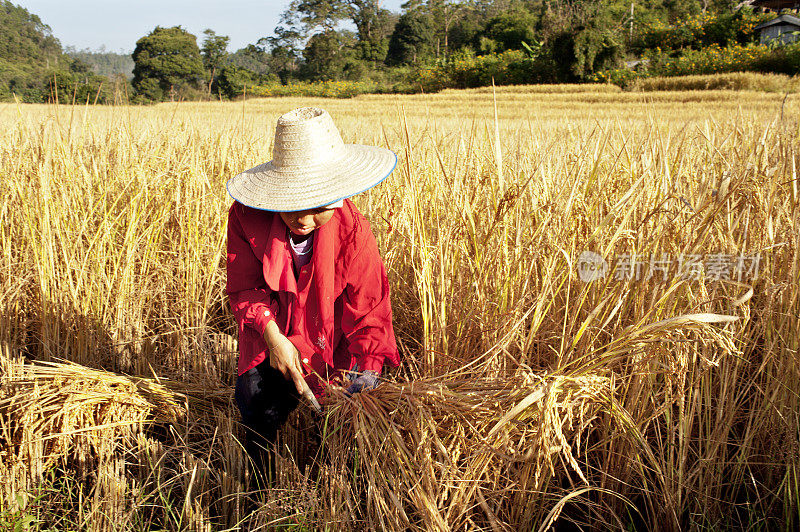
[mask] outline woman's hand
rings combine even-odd
[[[346,390],[346,394],[350,395],[373,389],[378,386],[380,374],[376,371],[370,370],[365,370],[365,371],[351,378],[351,384]]]
[[[308,390],[308,386],[303,376],[299,354],[297,350],[291,342],[280,331],[273,320],[268,324],[264,334],[264,338],[267,343],[270,352],[269,359],[270,366],[281,372],[287,380],[293,381],[296,387],[298,394],[302,396]]]

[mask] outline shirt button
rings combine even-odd
[[[270,314],[271,313],[267,310],[264,311],[264,316],[267,316],[267,318]]]
[[[302,361],[304,364],[308,364],[309,363],[309,359],[307,358],[303,358]]]

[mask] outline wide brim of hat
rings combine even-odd
[[[227,189],[230,196],[244,205],[261,210],[284,212],[298,211],[322,207],[367,190],[380,183],[390,175],[397,163],[397,155],[390,150],[374,146],[345,144],[339,149],[337,157],[324,163],[311,164],[301,168],[279,168],[272,161],[250,168],[227,181]]]

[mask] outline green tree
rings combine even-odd
[[[461,17],[453,23],[448,34],[448,43],[450,50],[455,51],[461,50],[465,51],[469,50],[476,51],[481,37],[485,29],[487,17],[485,13],[474,8],[472,9],[465,9]]]
[[[93,74],[89,66],[76,60],[68,69],[54,71],[47,81],[47,92],[51,100],[62,104],[83,103],[112,103],[114,99],[114,84],[109,82],[108,78]]]
[[[316,80],[337,80],[345,77],[345,71],[355,59],[353,50],[356,40],[352,32],[328,30],[314,35],[310,38],[303,52],[305,60],[302,71],[304,78]]]
[[[702,2],[695,0],[662,0],[663,10],[666,16],[666,22],[673,22],[687,18],[688,16],[700,13],[702,8]]]
[[[310,39],[319,34],[324,34],[329,42],[334,32],[341,31],[340,25],[345,21],[350,20],[356,28],[356,41],[351,46],[357,53],[359,59],[373,62],[374,67],[385,58],[389,40],[397,20],[396,16],[388,10],[380,8],[379,0],[293,0],[281,18],[281,24],[275,29],[276,39],[272,49],[279,48],[289,51],[296,51],[307,47]]]
[[[229,66],[233,66],[239,69],[244,69],[250,71],[258,76],[267,76],[274,72],[272,56],[266,47],[267,41],[262,38],[255,44],[249,44],[242,48],[230,54],[227,62]]]
[[[226,97],[231,99],[242,95],[245,91],[247,86],[251,86],[255,84],[257,80],[253,72],[249,70],[231,65],[225,65],[220,71],[218,79],[218,87],[220,92]]]
[[[499,51],[523,49],[523,42],[530,44],[538,39],[536,28],[538,21],[537,17],[529,12],[520,10],[501,14],[491,18],[486,25],[482,37],[495,45],[493,50],[484,51]],[[482,52],[485,45],[478,47]]]
[[[290,7],[281,16],[281,22],[274,30],[274,36],[262,38],[258,42],[259,46],[268,47],[272,62],[275,67],[274,71],[280,78],[282,83],[288,82],[289,77],[298,70],[298,64],[301,59],[306,35],[299,17],[299,13]]]
[[[293,0],[287,10],[294,14],[298,23],[300,24],[304,31],[305,35],[309,35],[319,32],[326,32],[335,31],[340,22],[349,16],[348,4],[346,0]]]
[[[557,78],[562,81],[582,81],[588,79],[595,71],[615,67],[622,61],[625,49],[625,20],[629,21],[630,0],[547,0],[542,3],[540,10],[539,32],[545,43],[544,48],[557,71]]]
[[[209,99],[215,82],[217,73],[227,60],[228,54],[227,49],[230,39],[228,36],[217,35],[212,29],[207,29],[203,31],[205,36],[201,50],[204,65],[209,74],[208,93]]]
[[[286,28],[280,26],[275,29],[276,36],[259,39],[259,43],[266,42],[269,47],[270,64],[272,65],[272,72],[278,75],[282,83],[287,83],[291,76],[295,75],[298,70],[300,60],[302,57],[302,51],[297,48],[294,29]]]
[[[464,4],[455,0],[426,0],[426,7],[431,16],[434,34],[436,58],[442,55],[447,57],[449,50],[449,44],[448,39],[450,30],[454,22],[460,18],[464,11]]]
[[[356,26],[358,41],[357,45],[361,59],[373,62],[373,66],[383,62],[387,54],[390,37],[398,20],[398,16],[388,10],[380,8],[378,0],[350,0],[348,5],[350,18]]]
[[[179,26],[168,28],[157,27],[148,35],[139,39],[133,52],[134,68],[133,86],[138,95],[146,99],[160,101],[168,95],[171,100],[191,96],[193,91],[197,91],[204,72],[202,60],[195,36]]]
[[[442,56],[446,58],[449,52],[449,36],[451,28],[466,13],[466,3],[458,0],[408,0],[402,7],[409,14],[414,14],[427,19],[432,33],[431,48],[436,58]]]
[[[435,37],[432,19],[429,15],[419,10],[414,10],[401,15],[393,32],[389,42],[386,64],[392,66],[404,64],[417,64],[425,61],[433,55]]]

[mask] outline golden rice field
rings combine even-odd
[[[0,106],[0,529],[29,530],[606,530],[783,530],[800,526],[800,221],[798,175],[800,99],[779,94],[716,91],[630,93],[589,86],[497,89],[408,96],[364,96],[349,100],[272,99],[134,107]],[[380,144],[396,151],[401,159],[394,176],[356,201],[371,222],[390,274],[396,326],[404,363],[379,389],[350,398],[331,395],[320,418],[301,409],[286,426],[267,484],[250,475],[231,392],[235,376],[235,332],[223,294],[227,198],[224,183],[232,174],[269,159],[275,118],[293,107],[311,104],[328,108],[347,142]]]

